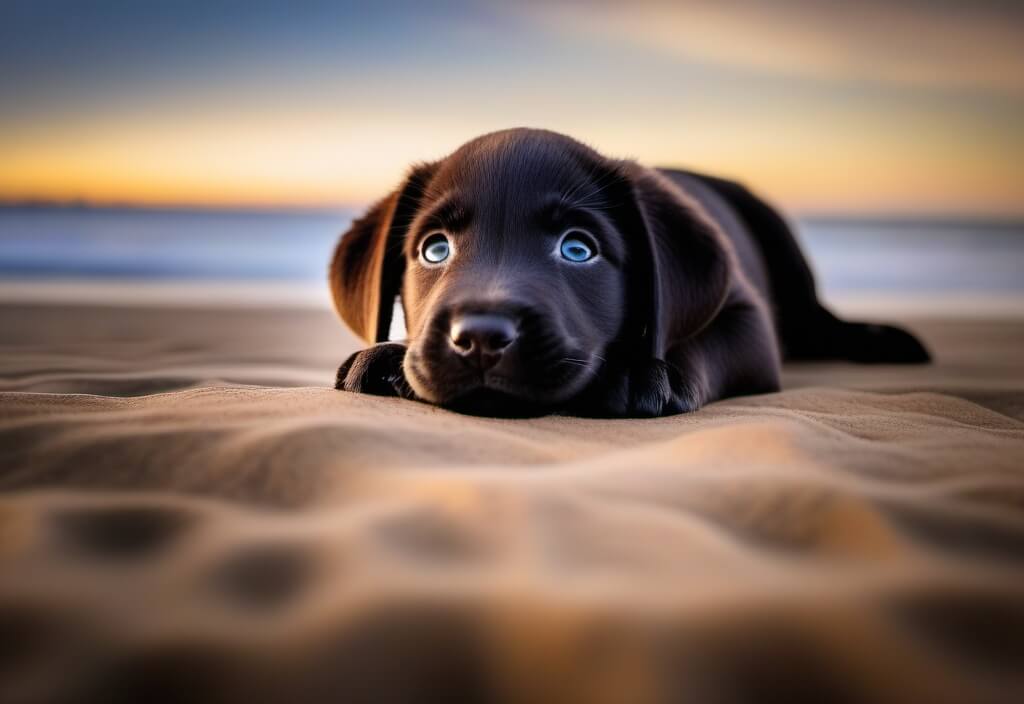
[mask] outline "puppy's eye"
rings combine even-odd
[[[559,251],[563,259],[576,263],[584,262],[592,258],[595,254],[595,247],[589,242],[589,238],[584,233],[577,231],[569,231],[563,238],[559,246]]]
[[[421,256],[424,261],[431,264],[437,264],[443,262],[450,256],[451,248],[447,239],[442,233],[436,233],[427,237],[424,241],[421,247]]]

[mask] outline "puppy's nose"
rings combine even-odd
[[[454,318],[451,325],[450,334],[453,347],[459,355],[475,363],[483,370],[493,367],[500,359],[504,351],[516,339],[518,332],[515,321],[505,315],[491,314],[468,314]]]

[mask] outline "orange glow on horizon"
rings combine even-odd
[[[361,116],[350,125],[295,122],[241,127],[212,121],[190,125],[157,125],[161,138],[153,139],[153,125],[105,123],[7,147],[0,165],[0,198],[7,200],[85,201],[92,203],[261,207],[359,207],[378,199],[394,187],[412,162],[439,158],[476,134],[507,125],[450,123],[417,129]],[[742,117],[710,113],[691,115],[683,128],[649,121],[647,126],[578,124],[568,114],[546,126],[571,134],[609,155],[635,158],[648,165],[694,168],[740,179],[793,211],[944,213],[976,213],[1009,217],[1023,215],[1020,174],[1024,153],[1019,144],[1011,145],[1021,157],[1009,160],[1002,143],[964,128],[958,133],[937,129],[900,132],[873,116],[819,116],[807,121],[763,118],[759,130],[749,131]],[[844,129],[841,118],[855,124],[856,129]]]

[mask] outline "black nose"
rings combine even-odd
[[[518,332],[516,322],[505,315],[491,314],[468,314],[455,317],[451,322],[450,335],[453,347],[458,354],[485,370],[497,364],[506,348],[515,340]]]

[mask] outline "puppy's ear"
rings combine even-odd
[[[630,259],[631,299],[629,317],[640,329],[631,334],[640,334],[652,357],[663,359],[669,347],[698,333],[714,318],[724,303],[730,285],[733,253],[727,239],[695,203],[659,173],[630,162],[618,162],[617,167],[630,187],[632,203],[631,223],[626,224]]]
[[[395,300],[399,293],[405,268],[404,243],[408,228],[414,218],[426,184],[435,169],[435,164],[424,164],[414,168],[401,186],[371,207],[365,215],[355,221],[337,244],[330,267],[329,277],[335,308],[346,324],[357,334],[369,343],[387,341]]]

